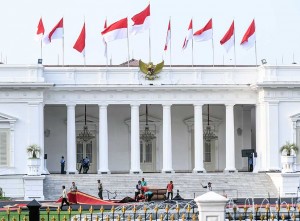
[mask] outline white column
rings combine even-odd
[[[41,147],[40,138],[40,118],[39,107],[39,103],[29,103],[29,145],[34,144],[35,144]]]
[[[108,168],[108,130],[107,109],[107,105],[99,105],[99,137],[100,141],[98,154],[99,164],[98,174],[110,174],[110,172]]]
[[[73,174],[77,173],[76,166],[76,134],[75,115],[75,104],[67,104],[67,157],[66,161],[67,165],[67,173],[69,174]]]
[[[234,104],[226,104],[226,167],[224,171],[227,172],[234,172],[236,171],[235,164],[235,151],[234,132]]]
[[[204,168],[203,161],[203,122],[202,109],[203,105],[201,104],[195,104],[194,107],[194,163],[195,167],[193,170],[194,173],[197,173],[206,172]]]
[[[172,168],[172,149],[171,122],[171,105],[163,105],[163,165],[162,172],[165,173],[174,173],[174,171]]]
[[[41,149],[40,153],[39,154],[40,159],[39,162],[40,166],[39,166],[38,170],[35,175],[41,175],[41,174],[43,171],[43,165],[41,165],[41,162],[43,162],[43,145],[41,141],[41,133],[43,133],[41,126],[40,109],[40,103],[36,102],[31,102],[33,103],[29,103],[29,145],[35,144],[39,146]],[[30,169],[29,167],[28,174],[30,174]]]
[[[39,118],[40,130],[39,128],[40,134],[39,132],[40,139],[41,155],[40,154],[41,162],[41,173],[44,174],[49,174],[49,172],[45,166],[45,161],[44,156],[45,152],[44,141],[44,130],[45,132],[44,125],[44,105],[45,104],[41,103],[39,105]]]
[[[280,154],[279,147],[279,130],[278,132],[279,124],[278,119],[279,111],[278,107],[280,102],[276,101],[269,101],[267,104],[267,113],[266,111],[267,116],[267,120],[266,124],[267,134],[266,151],[267,151],[266,155],[268,156],[267,165],[267,170],[276,171],[281,170]]]
[[[140,168],[140,144],[139,125],[139,105],[136,104],[132,104],[131,107],[131,165],[130,172],[131,174],[135,174],[142,173],[141,169]]]

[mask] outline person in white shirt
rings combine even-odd
[[[70,205],[68,201],[67,193],[64,184],[62,187],[63,191],[62,192],[62,200],[60,208],[62,211],[62,208],[65,202],[68,207]]]

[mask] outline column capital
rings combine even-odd
[[[193,106],[196,107],[203,107],[204,105],[204,103],[194,103]]]
[[[139,107],[141,105],[138,103],[131,103],[130,106],[133,107]]]
[[[66,106],[69,107],[74,107],[75,109],[76,104],[74,103],[67,103]]]
[[[105,103],[103,104],[98,104],[98,107],[102,109],[103,108],[107,108],[108,106],[109,105]]]
[[[278,106],[279,102],[278,100],[271,100],[267,102],[267,104],[276,106],[277,104]]]
[[[234,107],[235,105],[235,103],[225,103],[225,105],[224,103],[225,107]]]
[[[162,104],[163,108],[169,108],[173,105],[170,103],[171,104],[166,103],[168,104]]]

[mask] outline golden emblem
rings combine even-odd
[[[164,65],[164,61],[156,65],[153,64],[153,62],[149,62],[148,64],[145,63],[141,60],[139,60],[139,65],[141,72],[143,72],[145,75],[145,79],[150,80],[155,80],[153,79],[160,77],[156,75],[162,70]]]

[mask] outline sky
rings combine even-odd
[[[300,0],[254,0],[250,1],[240,0],[151,0],[151,28],[150,32],[151,44],[151,59],[155,64],[164,59],[166,64],[181,65],[192,65],[192,47],[191,43],[186,50],[182,51],[182,46],[191,18],[193,18],[194,32],[202,28],[212,17],[213,23],[214,41],[194,42],[193,46],[194,58],[194,64],[203,65],[211,65],[213,61],[212,45],[214,45],[214,64],[224,65],[234,64],[234,52],[233,47],[228,54],[219,42],[228,29],[233,20],[235,21],[236,49],[236,64],[249,65],[255,64],[255,48],[247,50],[240,47],[241,40],[251,22],[255,17],[257,45],[257,57],[258,63],[264,58],[268,63],[273,65],[290,64],[294,61],[300,64]],[[82,65],[84,61],[82,55],[72,48],[78,37],[85,20],[86,23],[86,65],[105,65],[104,49],[101,34],[106,17],[109,25],[114,22],[125,17],[130,18],[144,9],[149,4],[149,0],[54,0],[49,1],[41,0],[1,0],[0,16],[1,26],[0,43],[1,61],[8,64],[36,64],[40,54],[40,43],[34,39],[39,19],[42,15],[46,33],[49,33],[62,17],[64,17],[64,65]],[[129,37],[129,50],[130,58],[141,59],[147,63],[149,59],[149,31],[144,33]],[[62,40],[54,40],[48,45],[43,45],[43,64],[50,65],[62,64]],[[126,38],[108,43],[108,56],[115,65],[127,61],[128,54]],[[171,51],[163,52],[166,37],[168,20],[171,19]]]

